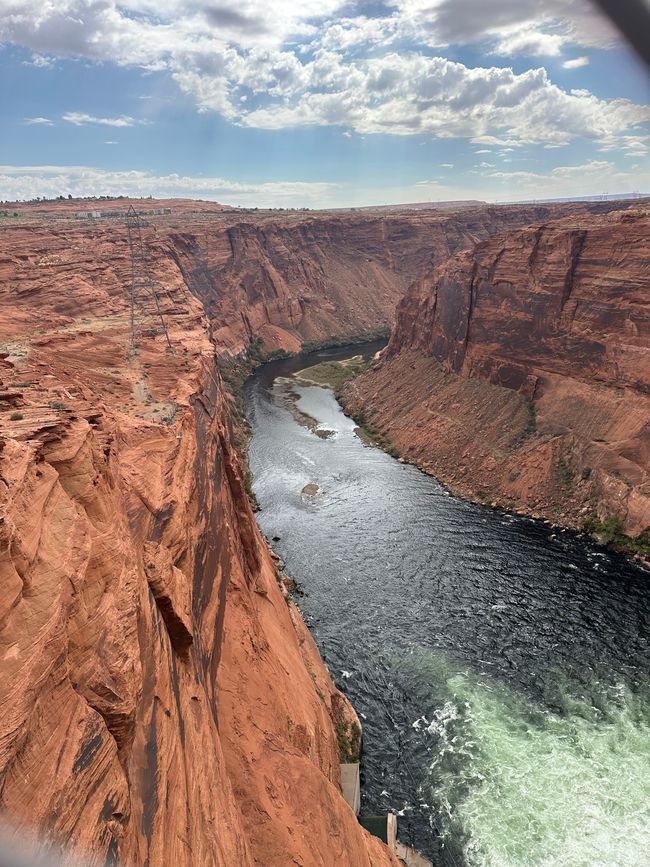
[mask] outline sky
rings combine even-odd
[[[588,0],[237,0],[0,0],[0,201],[69,195],[187,196],[249,207],[337,207],[460,199],[504,201],[650,191],[650,78],[618,33]]]

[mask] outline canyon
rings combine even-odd
[[[647,209],[639,208],[599,215],[579,214],[497,234],[447,259],[422,280],[416,281],[399,305],[393,334],[381,361],[342,391],[344,406],[376,430],[401,453],[463,495],[601,534],[647,556],[650,552],[650,276],[647,255],[650,221]]]
[[[78,853],[90,864],[181,865],[398,865],[393,853],[362,829],[340,792],[340,754],[359,731],[356,715],[332,681],[287,589],[288,583],[253,518],[232,413],[233,400],[220,374],[220,359],[255,352],[263,357],[394,330],[383,359],[347,387],[344,399],[421,466],[468,494],[483,484],[489,498],[545,514],[557,507],[557,467],[567,467],[558,517],[571,523],[593,501],[601,518],[616,508],[629,533],[643,532],[648,519],[648,390],[647,213],[628,205],[530,206],[380,214],[237,213],[186,203],[170,216],[144,218],[143,235],[148,270],[172,348],[169,352],[150,293],[139,286],[131,324],[131,255],[122,218],[75,220],[68,202],[35,210],[17,206],[18,217],[0,222],[0,520],[1,643],[0,808],[5,818],[68,860]]]
[[[340,790],[340,750],[358,736],[357,716],[333,683],[285,587],[278,565],[254,521],[232,437],[228,400],[219,372],[204,306],[188,289],[172,257],[151,258],[173,352],[169,351],[158,323],[145,307],[137,313],[137,352],[132,355],[129,307],[130,264],[125,229],[55,224],[4,229],[0,269],[2,370],[0,429],[1,546],[0,573],[2,588],[0,693],[4,711],[0,731],[0,809],[24,840],[33,834],[66,864],[79,854],[87,864],[274,865],[397,865],[389,849],[362,829]]]

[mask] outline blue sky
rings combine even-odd
[[[0,145],[0,200],[58,195],[134,194],[207,198],[239,205],[323,207],[473,198],[495,201],[650,190],[650,84],[645,70],[588,0],[391,0],[353,3],[336,0],[241,0],[236,5],[219,0],[0,0],[0,63],[2,138]]]

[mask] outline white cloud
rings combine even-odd
[[[562,66],[564,69],[571,70],[587,66],[590,62],[588,56],[581,56],[576,58],[570,59],[563,62]]]
[[[54,125],[52,120],[46,117],[36,116],[38,117],[25,118],[24,122],[29,125],[45,125],[50,126]]]
[[[77,126],[81,126],[89,124],[107,126],[120,128],[125,127],[130,127],[136,124],[137,121],[133,118],[125,115],[113,118],[108,118],[96,117],[85,113],[75,112],[68,112],[62,116],[62,119]]]
[[[201,111],[212,111],[239,125],[269,129],[313,125],[339,125],[359,134],[425,135],[442,138],[470,138],[474,144],[511,147],[533,142],[559,147],[581,136],[601,142],[632,134],[636,126],[650,118],[650,108],[622,99],[600,99],[585,90],[567,92],[552,82],[543,67],[516,74],[510,67],[470,67],[431,55],[430,48],[455,43],[483,43],[496,54],[559,54],[569,45],[607,47],[617,42],[614,31],[588,0],[391,0],[373,7],[373,13],[350,15],[348,0],[240,0],[236,6],[223,0],[31,0],[0,0],[0,41],[24,45],[40,57],[79,57],[168,73]],[[126,115],[111,119],[72,111],[63,118],[77,125],[131,126],[138,121]]]
[[[521,171],[495,171],[488,174],[488,178],[498,183],[504,191],[500,194],[500,199],[566,197],[586,195],[599,195],[606,191],[610,193],[628,193],[638,189],[650,192],[650,168],[635,172],[634,167],[621,171],[612,161],[592,160],[582,164],[576,165],[558,166],[546,173]]]
[[[202,177],[181,175],[174,173],[162,176],[140,171],[110,171],[84,166],[8,166],[0,166],[0,200],[29,200],[39,196],[49,198],[70,193],[75,197],[109,195],[155,196],[160,198],[175,197],[203,198],[230,204],[247,204],[253,206],[312,206],[330,195],[338,185],[322,182],[279,181],[256,184],[243,183],[217,177]]]
[[[470,138],[473,143],[511,147],[529,143],[567,144],[578,136],[598,140],[623,134],[650,118],[650,106],[640,106],[624,99],[600,99],[585,90],[567,92],[551,82],[543,67],[517,74],[507,67],[471,68],[444,58],[392,53],[380,58],[345,62],[337,56],[321,66],[319,57],[294,77],[294,93],[239,114],[238,123],[252,127],[274,129],[295,126],[320,125],[344,125],[360,133],[387,133],[399,135],[426,134],[441,138]]]
[[[632,151],[645,154],[648,149],[648,142],[650,142],[650,135],[646,134],[637,134],[635,135],[623,135],[606,137],[600,141],[600,145],[599,150],[603,152],[611,152],[615,151],[619,152]]]
[[[54,62],[53,58],[38,54],[33,54],[30,61],[24,61],[26,64],[34,66],[38,68],[49,68],[53,66]]]
[[[567,39],[564,34],[553,32],[549,33],[541,30],[534,24],[503,29],[499,34],[494,50],[496,54],[508,56],[524,55],[537,56],[559,56]]]

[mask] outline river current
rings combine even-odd
[[[248,382],[245,401],[253,432],[249,454],[262,529],[305,594],[296,601],[336,681],[357,709],[363,724],[362,813],[398,812],[399,837],[446,867],[650,867],[650,573],[576,534],[456,499],[432,478],[360,441],[330,390],[299,386],[299,407],[335,434],[324,440],[296,422],[290,412],[273,400],[271,386],[276,376],[284,376],[325,358],[344,358],[360,351],[358,347],[318,353],[265,365]],[[316,495],[302,493],[308,483],[319,485]]]

